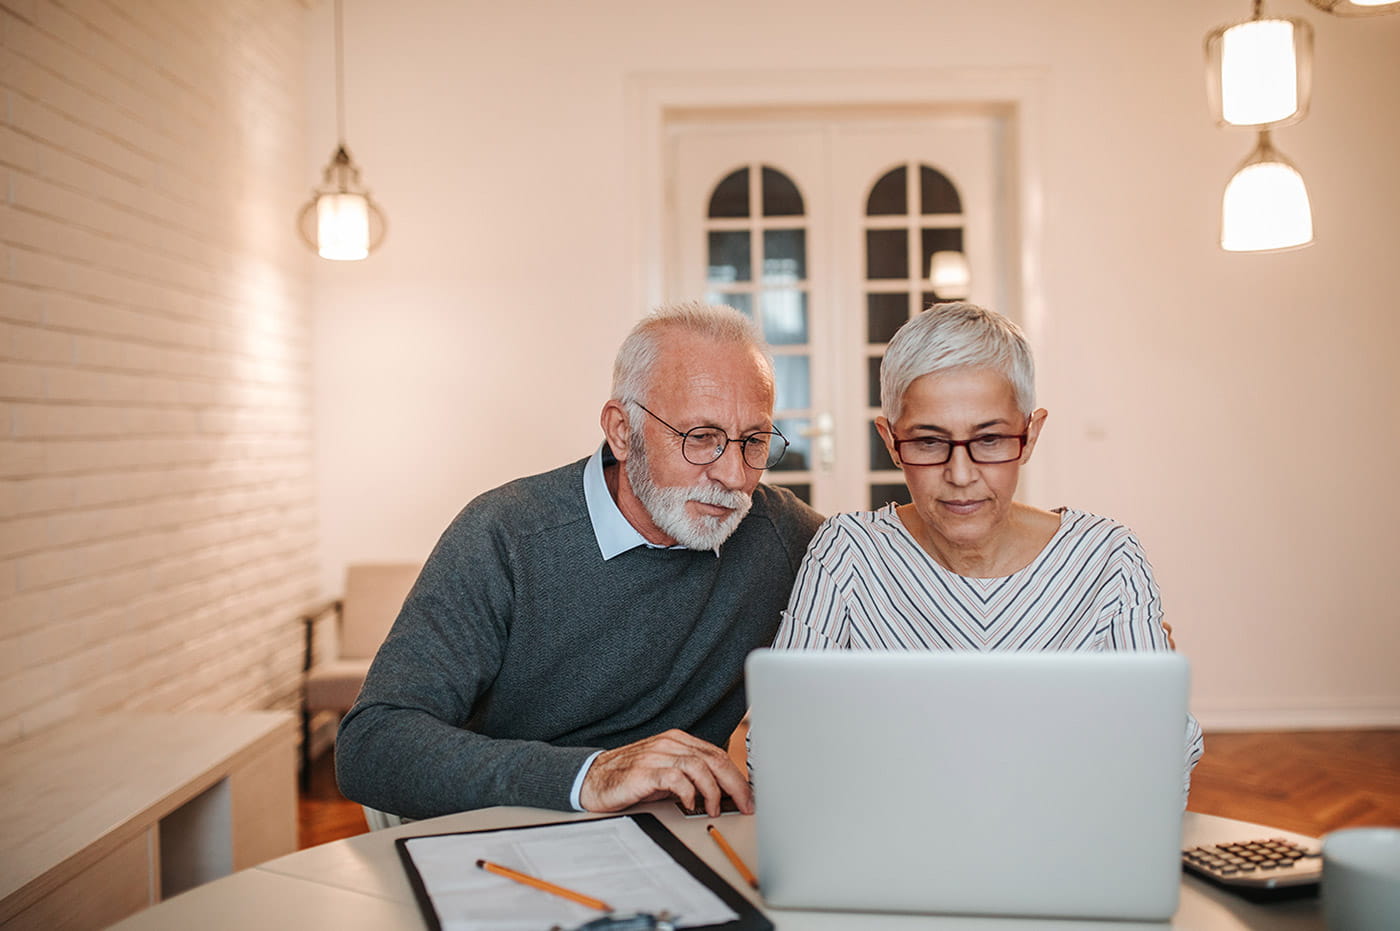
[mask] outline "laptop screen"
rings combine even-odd
[[[1183,749],[1189,675],[1186,660],[1171,653],[971,653],[759,650],[749,656],[747,670],[761,887],[773,906],[965,914],[1162,920],[1174,913],[1179,892]]]

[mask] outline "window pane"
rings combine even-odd
[[[904,166],[889,171],[876,182],[868,199],[866,212],[868,216],[899,215],[907,214],[907,171]]]
[[[867,342],[880,344],[888,343],[900,327],[909,319],[908,310],[908,296],[906,292],[867,294]]]
[[[886,470],[893,470],[897,468],[889,454],[872,419],[868,426],[870,449],[870,467],[871,471]]]
[[[955,186],[943,175],[927,165],[920,167],[921,201],[921,214],[956,214],[962,212],[960,198]]]
[[[807,342],[807,293],[799,290],[764,291],[761,304],[764,334],[768,342],[773,345],[783,345],[802,344]]]
[[[722,180],[713,191],[709,205],[708,214],[709,218],[740,218],[749,216],[749,169],[742,168],[735,171]]]
[[[752,296],[747,293],[730,293],[708,292],[705,297],[707,303],[713,305],[727,305],[738,310],[751,318],[753,317]]]
[[[804,355],[777,355],[773,359],[774,363],[776,386],[775,410],[807,409],[810,405],[810,383],[809,358]]]
[[[867,361],[867,370],[868,406],[879,407],[881,403],[880,392],[880,370],[882,357],[869,357]]]
[[[763,282],[770,284],[792,284],[806,278],[805,251],[805,229],[788,230],[764,230],[763,235],[764,256],[763,261]]]
[[[901,229],[895,230],[866,230],[867,279],[908,279],[908,231]]]
[[[711,283],[722,283],[746,281],[751,280],[750,235],[747,231],[709,232],[709,256],[707,281]]]
[[[920,230],[921,246],[921,254],[920,277],[927,278],[930,271],[930,261],[933,254],[939,251],[963,252],[963,229],[959,228],[925,229]]]
[[[797,497],[809,505],[811,504],[811,485],[808,483],[785,483],[780,486],[789,490]]]
[[[898,504],[907,504],[911,502],[911,498],[907,488],[903,483],[875,483],[870,486],[870,507],[873,511],[892,501]]]
[[[801,216],[804,212],[803,199],[794,182],[783,173],[765,165],[762,170],[762,210],[764,216]]]
[[[806,435],[811,422],[806,418],[786,418],[775,421],[775,426],[788,440],[790,445],[783,459],[771,471],[805,471],[812,468],[812,463],[810,446],[812,437]]]

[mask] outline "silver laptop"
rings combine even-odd
[[[1173,653],[968,653],[759,650],[747,659],[760,883],[767,904],[780,907],[1018,916],[1165,920],[1175,912],[1179,895],[1184,744],[1189,672],[1185,659]]]

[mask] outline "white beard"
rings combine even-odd
[[[712,550],[717,554],[721,544],[730,537],[751,508],[752,500],[750,494],[726,489],[712,481],[689,487],[659,487],[652,480],[643,437],[639,431],[633,431],[629,441],[630,453],[624,464],[630,485],[658,528],[686,548],[699,551]],[[731,513],[723,517],[704,516],[692,517],[685,506],[691,501],[731,508]]]

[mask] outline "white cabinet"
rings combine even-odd
[[[0,924],[6,929],[83,929],[104,927],[156,902],[207,881],[296,850],[296,721],[288,712],[247,712],[225,714],[107,714],[76,719],[0,748]]]

